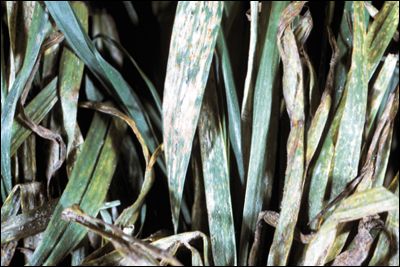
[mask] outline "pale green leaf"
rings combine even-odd
[[[182,198],[182,194],[194,136],[198,120],[205,87],[208,77],[209,71],[222,16],[223,3],[217,2],[179,2],[177,9],[171,38],[164,92],[163,109],[163,135],[167,168],[172,216],[175,233],[177,231]]]

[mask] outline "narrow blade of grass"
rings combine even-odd
[[[95,115],[91,125],[90,130],[87,136],[81,153],[74,167],[65,190],[54,212],[50,222],[46,230],[42,241],[32,256],[30,262],[31,265],[42,265],[46,260],[63,234],[68,225],[68,224],[61,220],[60,217],[62,211],[65,207],[81,201],[92,176],[99,153],[103,144],[107,128],[108,123],[109,122],[102,117]]]
[[[7,90],[6,76],[5,67],[4,56],[5,50],[4,52],[3,41],[3,25],[1,22],[1,51],[0,49],[1,57],[1,67],[0,65],[1,71],[1,110],[3,110],[3,105],[5,101],[7,95],[8,89]]]
[[[26,115],[33,120],[34,123],[39,124],[52,109],[57,101],[58,100],[56,86],[57,88],[57,78],[55,78],[26,106],[25,111]],[[31,133],[31,129],[27,128],[16,119],[13,123],[12,130],[11,155],[12,157],[22,144]]]
[[[230,184],[229,167],[227,155],[227,149],[225,145],[221,122],[219,115],[217,91],[213,73],[211,73],[205,93],[201,110],[199,121],[199,132],[200,146],[202,162],[206,201],[211,240],[211,244],[213,253],[214,264],[220,266],[233,265],[237,265],[236,250],[235,231],[234,227],[231,196],[230,191]]]
[[[229,137],[235,156],[239,174],[241,184],[244,185],[244,169],[242,147],[242,141],[240,113],[239,105],[237,97],[237,91],[234,79],[233,74],[229,52],[226,42],[224,32],[220,27],[220,32],[218,36],[217,43],[217,52],[219,53],[221,62],[222,74],[224,81],[225,94],[227,99],[228,118],[229,130]]]
[[[399,248],[399,233],[398,229],[399,221],[399,209],[397,209],[390,211],[386,219],[385,226],[385,230],[380,233],[378,241],[372,257],[368,265],[369,266],[394,266],[398,265],[399,259],[399,253],[398,249],[394,250],[394,248]],[[399,197],[399,173],[397,173],[390,186],[389,189],[394,192],[397,197]]]
[[[294,23],[293,28],[294,33],[299,44],[299,48],[302,58],[303,64],[307,67],[307,71],[304,71],[304,81],[305,85],[308,85],[305,94],[306,100],[308,97],[308,104],[309,110],[305,112],[311,116],[314,116],[319,102],[321,97],[318,88],[318,83],[316,73],[312,63],[305,48],[305,43],[309,36],[313,27],[313,21],[310,10],[305,13],[305,14],[298,19],[297,23]]]
[[[80,206],[85,209],[87,213],[93,216],[96,216],[102,206],[109,188],[118,160],[119,143],[125,131],[126,127],[122,122],[113,120],[109,127],[103,144],[97,160],[95,168],[91,174],[90,180],[84,193],[84,194],[79,202],[77,198],[74,203],[80,203]],[[55,265],[61,261],[72,249],[80,243],[87,233],[87,230],[78,225],[73,224],[69,224],[63,232],[61,237],[55,245],[43,265]],[[65,208],[68,205],[60,199],[61,209]],[[59,216],[56,220],[62,220]]]
[[[60,61],[59,80],[59,84],[58,89],[59,93],[62,97],[60,99],[63,121],[63,126],[67,136],[67,158],[71,150],[74,139],[76,126],[77,114],[77,105],[79,94],[79,90],[81,85],[83,74],[84,66],[83,62],[68,48],[66,46],[63,50]],[[83,2],[74,2],[72,5],[76,15],[86,33],[88,30],[88,10],[86,6]]]
[[[337,40],[339,51],[339,56],[338,63],[335,68],[334,89],[334,97],[333,95],[334,108],[336,109],[338,106],[342,97],[346,81],[346,77],[349,69],[349,62],[352,44],[352,33],[350,27],[349,21],[351,17],[353,10],[353,1],[346,1],[344,7],[340,24]]]
[[[8,80],[10,89],[15,80],[17,74],[20,70],[22,66],[24,59],[26,55],[26,47],[27,41],[29,37],[27,33],[29,32],[29,28],[32,21],[32,15],[34,11],[36,3],[35,1],[22,2],[14,1],[9,1],[5,3],[7,11],[7,21],[9,36],[9,43],[10,47],[9,54],[9,76]]]
[[[377,153],[376,160],[376,171],[373,183],[373,187],[379,186],[383,186],[384,184],[387,169],[389,165],[388,164],[392,146],[394,127],[395,121],[393,116],[386,124],[382,134],[384,137],[380,139],[378,146],[378,150],[381,153]],[[395,105],[395,115],[398,111],[399,93],[399,87],[397,87],[392,99],[389,98],[387,105]]]
[[[176,13],[171,39],[164,93],[163,112],[163,124],[164,130],[163,135],[168,176],[172,216],[175,233],[178,229],[178,222],[181,206],[182,194],[194,136],[199,116],[203,96],[210,68],[213,53],[221,21],[223,4],[218,2],[209,2],[205,3],[195,2],[179,2]]]
[[[322,143],[321,137],[322,137],[327,124],[331,109],[332,99],[334,72],[337,62],[339,55],[339,51],[335,40],[332,34],[329,32],[329,41],[331,45],[332,49],[332,57],[330,62],[330,66],[327,79],[326,80],[325,88],[318,107],[312,120],[309,128],[307,132],[306,164],[308,170],[309,165],[317,149]]]
[[[250,38],[248,58],[246,78],[245,77],[244,91],[241,110],[241,116],[242,136],[246,137],[251,136],[253,109],[253,101],[254,89],[256,77],[256,68],[255,68],[257,40],[258,39],[259,3],[258,1],[250,1]],[[251,139],[247,138],[242,138],[242,144],[244,167],[245,173],[247,173],[248,162],[249,158],[250,148]]]
[[[321,46],[321,55],[319,64],[318,69],[319,86],[315,86],[321,89],[324,88],[324,84],[326,83],[325,75],[328,65],[328,57],[327,57],[329,49],[329,42],[330,37],[327,31],[323,31],[322,35]],[[324,29],[327,29],[332,27],[332,22],[336,21],[335,20],[335,8],[337,8],[336,3],[332,1],[327,3],[324,15],[326,15],[325,16],[323,24]]]
[[[29,33],[28,41],[23,65],[14,82],[6,99],[5,98],[4,106],[1,113],[1,176],[7,192],[10,192],[12,187],[11,166],[11,141],[12,137],[11,132],[17,102],[29,78],[32,74],[32,71],[39,54],[41,46],[48,32],[50,26],[47,15],[44,11],[40,4],[36,5]]]
[[[331,200],[337,196],[344,188],[349,181],[357,175],[358,170],[363,133],[366,114],[368,91],[367,80],[368,82],[367,71],[367,67],[364,63],[366,56],[366,35],[364,22],[365,18],[364,3],[354,2],[353,44],[352,61],[349,73],[347,80],[345,92],[346,96],[343,113],[340,122],[333,160]]]
[[[16,28],[17,10],[18,5],[17,7],[18,2],[14,1],[7,1],[6,3],[5,1],[6,12],[7,16],[8,36],[10,44],[9,53],[9,58],[8,62],[10,66],[9,67],[9,71],[7,79],[9,87],[11,87],[14,82],[16,73],[16,59],[15,61],[16,53],[16,32],[17,32]]]
[[[146,197],[153,185],[155,181],[155,175],[153,169],[154,164],[162,151],[163,147],[161,144],[156,150],[149,160],[146,167],[145,176],[142,186],[141,190],[137,199],[130,207],[126,208],[116,220],[115,224],[125,227],[135,224],[139,215],[140,210],[144,203]]]
[[[283,197],[282,198],[279,222],[275,231],[273,240],[268,257],[268,265],[286,265],[293,239],[294,231],[300,207],[303,188],[304,184],[305,156],[305,104],[303,73],[300,52],[291,24],[296,17],[300,14],[305,2],[297,2],[289,5],[282,13],[279,23],[279,28],[277,37],[279,52],[283,65],[283,73],[282,82],[285,101],[290,120],[291,128],[287,143],[287,152],[288,156]]]
[[[366,127],[366,131],[365,136],[368,138],[370,135],[372,130],[373,124],[377,115],[379,108],[380,107],[385,94],[389,89],[390,91],[389,84],[392,76],[393,76],[396,65],[398,61],[398,55],[389,54],[386,58],[384,63],[372,87],[369,97],[368,101],[368,105]]]
[[[271,116],[273,102],[277,101],[277,90],[276,86],[279,63],[279,58],[276,37],[278,29],[278,24],[282,11],[288,3],[286,2],[273,2],[270,12],[268,24],[265,36],[265,41],[263,49],[254,91],[253,116],[251,145],[244,206],[241,231],[239,255],[240,265],[246,265],[251,238],[251,233],[254,232],[258,215],[262,208],[264,200],[270,197],[265,195],[268,186],[272,188],[273,174],[270,169],[266,170],[266,166],[270,167],[275,165],[274,160],[275,156],[271,153],[275,150],[267,146],[267,141],[272,132],[277,130],[277,127],[272,127],[275,123],[271,121],[278,119],[274,116]]]
[[[157,143],[155,137],[152,133],[152,129],[140,99],[123,78],[120,73],[113,68],[99,53],[82,27],[69,3],[64,1],[55,2],[47,1],[46,5],[51,15],[55,21],[58,27],[63,33],[69,45],[76,54],[104,85],[111,90],[112,94],[116,97],[118,101],[128,113],[137,122],[139,130],[144,133],[145,140],[149,147],[150,151],[154,151]]]
[[[365,41],[367,46],[368,64],[368,74],[367,78],[370,79],[375,71],[381,59],[396,31],[399,21],[399,1],[386,1],[381,10],[379,11],[370,27],[369,27],[367,36]]]

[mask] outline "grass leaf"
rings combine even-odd
[[[1,172],[2,178],[6,191],[10,192],[12,187],[11,166],[10,160],[11,156],[11,138],[12,140],[11,130],[17,102],[29,78],[32,74],[32,71],[39,54],[41,46],[49,30],[49,25],[48,18],[41,5],[36,5],[29,33],[25,59],[21,69],[16,78],[4,103],[1,114]]]
[[[220,266],[233,265],[237,265],[236,250],[235,231],[234,227],[231,196],[230,191],[230,178],[227,154],[227,149],[225,145],[221,122],[219,115],[218,104],[218,98],[215,83],[214,75],[211,73],[205,93],[201,110],[199,121],[199,135],[203,172],[208,217],[211,239],[211,243],[213,254],[214,264]]]
[[[276,128],[273,122],[277,118],[271,115],[273,102],[277,101],[276,86],[279,63],[279,59],[278,50],[276,42],[276,36],[278,29],[278,24],[282,11],[288,2],[273,2],[271,7],[268,25],[266,29],[265,40],[259,67],[254,91],[253,116],[251,145],[244,206],[241,231],[239,255],[240,265],[245,265],[247,262],[247,257],[250,244],[250,236],[255,230],[258,213],[262,210],[264,199],[269,197],[264,195],[268,188],[272,186],[272,180],[273,172],[265,166],[274,166],[274,150],[267,146],[268,137],[273,134]]]
[[[131,117],[135,119],[141,132],[144,133],[144,138],[149,147],[150,151],[154,151],[156,147],[156,141],[151,133],[152,131],[140,100],[134,91],[130,87],[120,74],[107,62],[102,57],[92,43],[82,27],[69,3],[64,1],[55,2],[47,1],[46,5],[52,17],[56,22],[58,27],[64,34],[71,48],[76,54],[106,87],[111,89],[114,95]]]
[[[393,266],[397,264],[399,260],[399,251],[391,251],[390,246],[397,247],[399,246],[399,234],[398,230],[399,220],[399,209],[396,209],[389,212],[385,225],[385,230],[380,233],[378,241],[372,257],[368,265],[369,266],[380,266],[382,265]],[[394,191],[395,195],[399,198],[399,172],[393,180],[390,187],[391,191]]]
[[[245,80],[244,89],[241,112],[241,116],[242,136],[251,136],[251,130],[253,107],[253,98],[256,75],[256,69],[255,65],[256,59],[256,52],[258,33],[259,9],[259,5],[258,1],[250,1],[250,38],[248,59],[246,76]],[[248,159],[249,161],[250,142],[249,138],[243,138],[242,143],[243,155],[245,170],[247,173]]]
[[[34,123],[39,124],[46,116],[52,109],[56,103],[58,99],[57,94],[57,78],[54,78],[27,106],[25,109],[26,114]],[[31,129],[28,128],[22,124],[18,120],[14,120],[12,131],[11,156],[13,156],[26,139],[31,133]]]
[[[357,175],[360,156],[361,145],[364,127],[364,123],[366,115],[368,91],[367,83],[368,79],[367,74],[367,67],[363,62],[365,61],[367,48],[365,38],[366,38],[365,25],[364,23],[365,19],[364,5],[362,3],[354,2],[353,44],[352,61],[348,77],[344,94],[346,94],[343,113],[340,122],[333,160],[331,199],[337,196],[344,188],[347,183]]]
[[[381,10],[379,11],[370,27],[369,27],[367,36],[365,41],[368,48],[367,52],[368,56],[368,79],[372,76],[389,44],[395,33],[399,22],[399,3],[395,1],[386,1]]]
[[[288,156],[287,166],[285,174],[285,183],[280,212],[279,222],[275,231],[273,240],[268,257],[268,265],[286,265],[292,243],[296,223],[300,207],[305,175],[304,176],[305,166],[305,104],[303,73],[300,52],[291,24],[296,16],[300,14],[305,2],[297,2],[289,5],[282,13],[279,23],[279,28],[277,37],[279,52],[283,65],[283,78],[282,82],[285,101],[290,120],[291,128],[287,143],[287,152]]]
[[[398,201],[398,197],[397,197],[386,189],[382,187],[378,187],[354,194],[344,201],[342,203],[323,224],[306,249],[305,257],[302,263],[304,265],[312,266],[324,264],[327,256],[327,253],[332,245],[336,235],[336,229],[338,224],[355,220],[376,214],[396,209]]]
[[[191,151],[193,139],[197,125],[203,96],[207,80],[222,15],[223,4],[218,2],[209,2],[205,3],[195,2],[179,2],[177,9],[171,39],[164,93],[163,108],[164,141],[166,162],[167,164],[172,216],[175,232],[178,230],[178,222],[181,206],[182,193]]]
[[[83,75],[84,65],[82,61],[71,51],[66,46],[63,50],[60,61],[59,80],[59,84],[58,89],[59,93],[62,97],[60,99],[63,117],[63,125],[68,138],[67,147],[67,158],[71,150],[74,139],[76,126],[78,97]],[[80,22],[86,33],[88,30],[88,11],[86,5],[82,2],[74,2],[72,5],[76,15]]]
[[[57,205],[50,222],[46,230],[42,241],[35,251],[30,260],[30,265],[42,265],[50,255],[65,231],[68,225],[59,218],[64,207],[75,203],[80,202],[86,190],[87,185],[88,185],[104,140],[107,128],[108,122],[99,116],[95,116],[92,123],[91,128],[87,136],[80,156],[77,161],[69,178],[69,182],[64,192]]]
[[[217,51],[220,55],[222,74],[224,81],[225,93],[227,100],[228,117],[229,131],[229,135],[232,146],[236,160],[237,165],[240,179],[242,185],[244,185],[244,167],[243,163],[242,142],[241,126],[240,111],[237,96],[237,91],[234,79],[229,52],[226,42],[224,32],[220,27],[220,32],[218,36],[217,43]]]
[[[369,96],[368,103],[367,117],[366,126],[366,131],[365,135],[367,138],[371,135],[372,129],[373,124],[377,115],[380,106],[381,106],[385,93],[390,89],[389,84],[392,76],[393,76],[398,59],[398,55],[389,54],[386,58],[382,67],[374,83],[373,84],[372,89]]]

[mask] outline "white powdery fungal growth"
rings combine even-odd
[[[192,142],[196,129],[202,101],[212,59],[213,53],[222,15],[223,2],[179,2],[176,13],[170,47],[165,85],[163,107],[163,123],[165,152],[168,174],[171,206],[175,232],[177,232],[182,193],[188,164],[192,147]]]

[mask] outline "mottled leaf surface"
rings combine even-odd
[[[163,107],[163,135],[168,176],[172,216],[175,232],[177,232],[181,205],[183,188],[191,152],[193,139],[196,129],[205,88],[222,16],[223,2],[179,2],[177,9],[171,38],[164,92]]]

